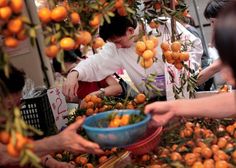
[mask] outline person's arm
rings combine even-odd
[[[34,151],[38,156],[42,156],[53,152],[59,152],[64,150],[69,151],[75,153],[83,152],[90,153],[96,153],[98,154],[103,152],[100,148],[98,144],[89,141],[80,136],[77,132],[77,130],[81,125],[83,122],[85,118],[81,118],[81,119],[72,124],[60,133],[56,135],[45,138],[41,140],[34,141]]]
[[[69,163],[60,161],[58,161],[55,159],[50,155],[47,155],[41,158],[41,162],[44,167],[51,168],[73,168],[76,166]]]
[[[115,96],[119,95],[122,91],[122,87],[121,86],[112,76],[108,76],[106,79],[106,83],[109,85],[105,88],[103,88],[104,94],[106,96]],[[96,91],[89,94],[93,95],[97,95],[97,96],[101,94],[103,94],[101,90]]]
[[[150,113],[154,116],[152,116],[154,122],[151,122],[155,125],[165,125],[171,118],[175,116],[194,117],[205,117],[216,118],[235,117],[236,115],[236,104],[235,93],[226,93],[222,94],[219,94],[219,95],[202,98],[197,99],[185,100],[180,100],[165,102],[157,102],[150,104],[145,107],[145,113]]]
[[[7,149],[6,145],[5,145],[1,143],[0,144],[0,167],[3,166],[12,166],[17,165],[19,164],[19,160],[18,158],[14,158],[8,155],[7,150]]]
[[[66,80],[63,85],[63,94],[71,99],[72,99],[76,96],[76,92],[79,86],[78,85],[78,81],[86,81],[88,82],[99,81],[114,73],[115,71],[121,67],[120,60],[119,62],[120,58],[118,56],[117,50],[114,44],[112,43],[106,43],[100,52],[94,55],[90,56],[85,60],[80,62],[68,75]]]
[[[218,72],[220,71],[222,66],[221,67],[221,62],[219,59],[215,61],[209,66],[200,72],[198,78],[197,82],[198,86],[202,84],[208,80],[212,77]]]

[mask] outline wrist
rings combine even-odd
[[[74,70],[72,70],[68,75],[68,77],[76,78],[78,81],[79,76],[79,72]]]
[[[104,88],[100,88],[99,91],[99,95],[97,96],[101,97],[104,97],[105,95],[105,89]]]

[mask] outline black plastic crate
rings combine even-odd
[[[21,114],[26,123],[40,130],[44,133],[43,137],[46,136],[52,135],[57,133],[58,131],[56,127],[54,118],[52,110],[48,99],[47,93],[45,90],[42,94],[36,97],[26,99],[22,99],[22,101]],[[39,138],[41,137],[36,137]]]

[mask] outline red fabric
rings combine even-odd
[[[82,99],[87,95],[92,92],[99,90],[100,88],[104,88],[108,86],[108,85],[105,80],[104,78],[104,80],[97,82],[86,82],[80,81],[79,84],[79,89],[77,91],[77,97],[80,99]]]

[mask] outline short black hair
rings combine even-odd
[[[215,18],[217,18],[220,12],[228,2],[233,1],[231,0],[212,0],[209,2],[208,3],[204,11],[204,15],[206,19]]]
[[[0,69],[0,90],[2,90],[4,95],[7,96],[10,92],[10,94],[13,93],[21,92],[25,84],[25,73],[23,71],[19,70],[15,67],[13,65],[9,64],[9,76],[6,76],[5,71],[2,69]]]
[[[219,16],[218,20],[216,24],[216,27],[214,35],[215,37],[215,41],[216,49],[217,47],[221,59],[224,64],[230,66],[233,72],[234,78],[236,79],[236,32],[236,21],[235,23],[236,15],[236,1],[232,2],[228,4]]]
[[[100,25],[99,32],[99,36],[105,41],[106,41],[110,38],[114,37],[115,36],[119,37],[125,35],[127,28],[130,27],[136,28],[137,26],[137,21],[134,16],[129,16],[131,17],[125,16],[121,16],[117,13],[116,12],[114,17],[110,17],[111,23],[109,23],[105,21],[101,27]]]

